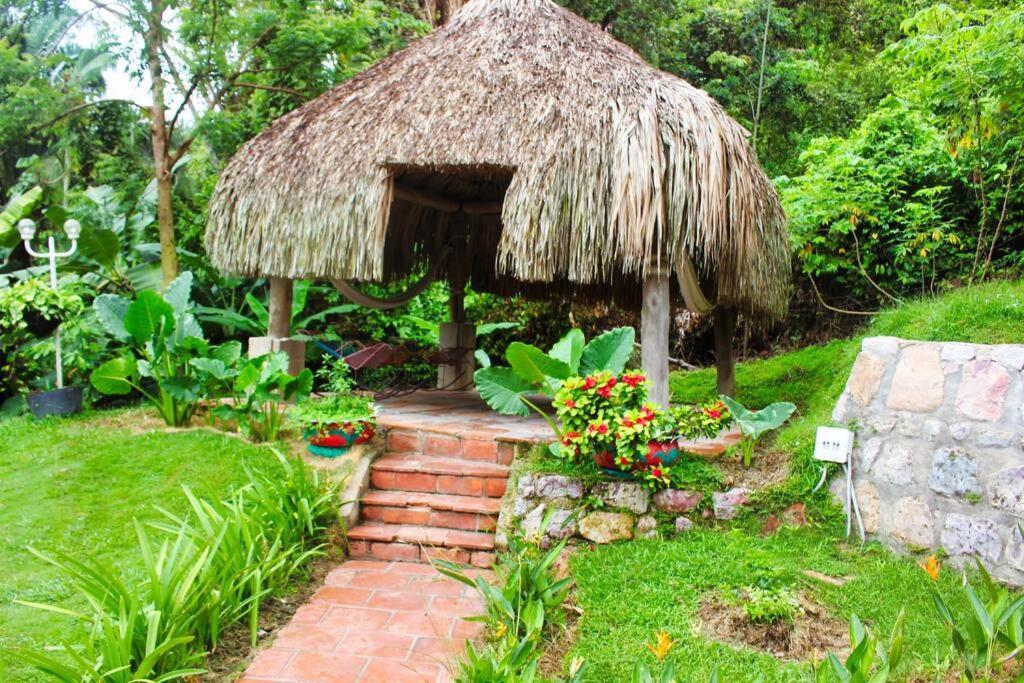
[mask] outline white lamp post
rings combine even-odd
[[[51,286],[55,291],[58,287],[56,265],[57,258],[64,258],[70,256],[76,251],[78,238],[81,232],[81,225],[77,220],[69,219],[65,222],[63,228],[66,235],[71,241],[70,249],[62,252],[57,252],[55,240],[52,235],[48,237],[48,244],[46,252],[36,252],[31,245],[31,241],[34,237],[36,232],[36,225],[34,221],[26,218],[18,222],[18,230],[28,253],[32,257],[48,259]],[[63,378],[61,332],[59,324],[55,332],[56,385],[58,389],[63,388]]]

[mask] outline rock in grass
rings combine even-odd
[[[703,497],[701,493],[697,492],[679,489],[665,489],[655,494],[654,499],[654,504],[659,510],[670,513],[679,514],[688,512],[697,507]]]
[[[712,494],[712,499],[714,515],[717,519],[724,520],[732,519],[739,513],[741,506],[745,504],[748,500],[748,491],[743,488],[734,488],[724,492],[716,492]]]
[[[600,482],[593,487],[591,493],[599,498],[609,507],[627,509],[636,514],[644,514],[649,509],[650,493],[638,483],[622,481],[611,481],[609,482]]]
[[[619,540],[627,540],[633,538],[633,516],[627,513],[621,513],[597,511],[591,513],[582,519],[579,524],[580,535],[593,542],[600,544],[610,543]]]
[[[654,539],[658,538],[657,525],[657,519],[652,515],[646,515],[637,519],[635,529],[635,534],[637,538]]]
[[[685,516],[681,516],[675,519],[675,529],[677,533],[680,533],[688,531],[693,528],[693,522]]]

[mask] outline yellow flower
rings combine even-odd
[[[656,633],[656,642],[653,644],[647,642],[646,646],[654,655],[660,661],[664,660],[676,643],[665,631]]]
[[[930,578],[933,582],[938,580],[941,567],[937,556],[933,554],[923,563],[919,563],[920,566]]]
[[[502,622],[501,621],[495,631],[495,639],[500,639],[504,636],[507,631],[507,627],[506,623]]]

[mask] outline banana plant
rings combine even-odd
[[[757,411],[751,411],[729,396],[721,395],[720,398],[727,407],[740,428],[743,438],[740,444],[742,450],[744,465],[749,467],[752,461],[754,447],[757,441],[764,433],[778,428],[795,412],[796,407],[793,403],[785,402],[777,402]]]
[[[489,366],[477,370],[474,376],[476,386],[481,396],[490,407],[497,412],[510,415],[529,416],[531,409],[543,417],[559,438],[561,434],[556,422],[530,399],[529,395],[544,394],[552,398],[567,378],[578,375],[588,375],[602,370],[618,374],[623,370],[632,352],[635,336],[633,328],[621,327],[603,333],[587,343],[581,330],[573,328],[547,352],[533,345],[517,342],[510,343],[504,355],[509,366]]]
[[[197,308],[197,317],[202,321],[221,325],[231,332],[238,331],[254,336],[266,334],[269,322],[269,312],[266,297],[262,300],[251,291],[245,294],[245,306],[247,310],[234,310],[230,308],[202,306]],[[333,315],[342,315],[359,309],[358,305],[350,303],[333,306],[311,313],[306,313],[308,295],[311,289],[311,283],[306,280],[299,280],[294,283],[290,322],[291,329],[296,332]]]

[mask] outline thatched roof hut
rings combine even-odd
[[[659,259],[678,269],[689,256],[714,299],[764,321],[781,317],[787,304],[790,269],[784,216],[774,190],[747,142],[747,132],[704,92],[645,63],[638,55],[593,25],[548,0],[471,0],[449,23],[277,121],[242,147],[224,170],[212,200],[206,239],[212,261],[224,271],[253,276],[384,281],[403,277],[427,259],[452,230],[469,228],[472,285],[480,291],[550,295],[571,290],[636,302],[645,270]]]
[[[784,217],[774,188],[759,166],[745,130],[703,91],[652,67],[600,29],[548,0],[470,0],[447,24],[279,120],[242,147],[223,172],[211,202],[206,242],[213,264],[230,273],[286,279],[304,278],[340,281],[394,281],[430,265],[446,274],[459,294],[466,279],[478,291],[541,297],[570,296],[614,300],[629,307],[644,299],[644,364],[664,366],[657,383],[667,401],[668,288],[681,289],[689,305],[705,296],[733,318],[715,329],[725,357],[736,310],[763,324],[780,318],[786,309],[791,271]],[[459,323],[460,293],[451,317]],[[669,285],[668,272],[680,274],[678,284]]]

